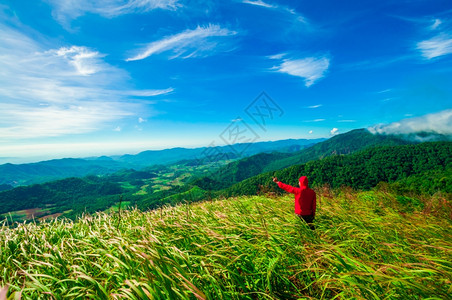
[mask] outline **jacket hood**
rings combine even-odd
[[[300,187],[308,187],[308,178],[305,176],[303,176],[299,178],[299,181]]]

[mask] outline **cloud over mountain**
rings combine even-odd
[[[436,113],[428,114],[423,116],[411,118],[404,119],[399,121],[388,124],[380,124],[367,128],[371,133],[386,134],[409,134],[421,132],[428,133],[433,133],[447,135],[452,135],[452,109],[448,109]]]

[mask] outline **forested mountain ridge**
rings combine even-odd
[[[247,179],[219,192],[218,195],[231,196],[247,194],[252,196],[261,190],[270,191],[279,191],[271,180],[274,175],[280,180],[292,185],[298,186],[298,178],[302,175],[308,176],[311,186],[320,186],[326,184],[334,188],[347,186],[358,189],[369,189],[381,182],[394,182],[400,180],[405,180],[414,175],[422,176],[424,172],[430,172],[438,171],[440,176],[437,182],[430,182],[430,185],[437,184],[439,189],[452,194],[452,178],[441,175],[449,173],[452,166],[452,142],[429,142],[414,145],[386,146],[370,148],[350,155],[337,155],[297,165],[274,172],[267,172]],[[426,190],[431,189],[427,185]]]
[[[342,134],[339,134],[321,143],[319,143],[286,158],[276,160],[267,166],[264,171],[272,171],[284,168],[297,164],[305,163],[309,161],[315,160],[334,155],[338,155],[349,154],[369,148],[379,146],[396,146],[417,143],[419,142],[405,137],[407,136],[402,136],[378,134],[373,134],[366,129],[355,129]]]
[[[361,150],[376,146],[393,146],[411,144],[416,142],[399,136],[389,135],[372,134],[366,129],[358,129],[342,134],[340,134],[329,139],[294,153],[262,153],[232,162],[206,177],[195,180],[193,184],[207,190],[216,190],[223,189],[248,178],[255,176],[261,173],[283,169],[295,165],[300,164],[330,156],[354,153]]]

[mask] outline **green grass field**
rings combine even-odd
[[[382,191],[356,192],[345,189],[334,192],[326,190],[318,191],[318,207],[315,232],[293,215],[293,198],[288,196],[274,198],[263,196],[243,197],[170,207],[148,212],[122,211],[120,220],[116,213],[87,215],[74,222],[69,220],[56,220],[39,224],[20,224],[14,228],[3,222],[0,231],[0,287],[9,285],[8,298],[22,295],[22,299],[295,299],[447,299],[452,293],[452,252],[451,207],[450,198],[440,195],[419,199],[416,203]]]

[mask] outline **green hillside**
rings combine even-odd
[[[288,158],[280,160],[276,160],[271,164],[267,166],[265,171],[271,171],[310,161],[324,158],[329,156],[349,154],[376,146],[394,146],[412,144],[413,142],[401,136],[388,135],[372,134],[366,129],[356,129],[343,134],[337,135],[324,142],[319,143]]]
[[[372,134],[367,129],[357,129],[346,133],[335,136],[327,140],[307,148],[294,153],[262,153],[233,162],[225,166],[209,176],[197,180],[192,183],[202,188],[208,190],[217,190],[226,188],[245,179],[252,177],[265,172],[280,170],[288,167],[331,156],[349,154],[373,147],[380,146],[396,146],[410,144],[414,143],[400,136]]]
[[[452,142],[432,142],[414,145],[375,147],[356,153],[348,155],[338,155],[294,166],[275,172],[268,172],[245,180],[217,193],[228,196],[248,194],[253,196],[261,189],[278,191],[272,180],[273,176],[291,185],[297,185],[298,179],[301,175],[307,175],[312,186],[321,186],[327,184],[332,187],[348,186],[357,189],[369,189],[375,186],[380,182],[393,182],[407,179],[411,176],[416,175],[422,176],[423,172],[431,172],[437,169],[444,177],[444,172],[452,167]],[[438,186],[439,190],[451,193],[452,181],[449,177],[442,180],[442,184]],[[424,181],[425,185],[424,192],[429,191],[433,192],[438,191],[431,187],[434,181]]]
[[[439,196],[421,198],[423,210],[418,206],[407,210],[405,198],[386,192],[353,192],[347,189],[333,191],[322,189],[318,191],[317,231],[312,231],[293,215],[293,197],[240,197],[218,201],[189,204],[147,212],[134,210],[111,214],[86,215],[77,221],[55,220],[40,224],[20,224],[13,228],[8,227],[8,220],[2,221],[0,251],[0,287],[9,285],[8,296],[21,296],[25,299],[262,299],[448,299],[452,286],[452,263],[451,209],[450,200]]]
[[[274,152],[276,153],[262,153],[233,162],[230,163],[221,168],[217,171],[204,177],[193,180],[192,184],[196,185],[205,190],[217,190],[226,188],[236,183],[264,172],[267,166],[276,160],[289,157],[291,154]]]
[[[43,216],[66,212],[66,217],[74,217],[84,212],[94,212],[98,210],[105,209],[115,204],[118,199],[118,196],[126,191],[118,183],[96,177],[87,177],[85,178],[69,178],[51,182],[23,187],[19,187],[8,191],[0,192],[0,200],[2,204],[0,207],[0,214],[16,211],[25,210],[25,215],[29,209],[31,214],[37,218]],[[18,219],[22,219],[21,215],[14,214]]]

